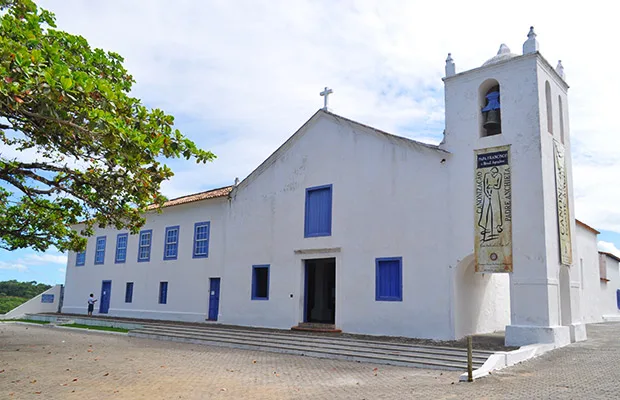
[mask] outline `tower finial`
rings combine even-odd
[[[539,45],[537,40],[536,39],[537,35],[534,31],[534,27],[532,26],[531,26],[527,36],[529,38],[524,42],[523,47],[523,55],[537,52],[539,49]]]
[[[449,54],[448,52],[448,58],[447,56],[445,68],[446,77],[449,77],[455,75],[455,64],[453,59],[450,52]]]
[[[557,65],[555,69],[559,76],[564,80],[566,80],[566,76],[564,70],[561,60],[559,60]]]

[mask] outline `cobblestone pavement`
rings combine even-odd
[[[504,370],[472,383],[458,383],[459,373],[369,364],[149,340],[97,333],[85,333],[54,328],[0,323],[0,399],[304,399],[584,399],[619,399],[620,392],[620,323],[588,325],[589,341],[553,351],[533,360]]]

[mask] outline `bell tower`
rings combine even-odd
[[[580,279],[572,260],[577,260],[569,128],[567,106],[567,83],[561,63],[554,69],[540,53],[535,31],[531,27],[521,55],[513,54],[505,43],[501,45],[497,54],[477,68],[457,73],[452,54],[446,59],[445,96],[445,135],[441,147],[452,154],[449,160],[450,221],[453,227],[450,239],[450,258],[455,265],[473,253],[476,274],[508,274],[510,293],[510,322],[506,329],[506,345],[545,343],[560,346],[586,338],[585,325],[581,322],[580,299]]]

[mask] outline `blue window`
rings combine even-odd
[[[376,301],[402,301],[402,257],[395,257],[391,258],[376,258]]]
[[[254,265],[252,268],[252,287],[251,300],[268,300],[269,296],[269,265]]]
[[[102,237],[97,237],[96,242],[96,247],[94,263],[95,265],[102,264],[104,263],[105,255],[106,240],[106,236],[100,236]]]
[[[160,282],[159,293],[159,304],[166,304],[167,302],[168,282]]]
[[[76,266],[84,266],[85,264],[86,257],[86,253],[85,251],[81,251],[81,252],[76,253]]]
[[[310,237],[331,236],[332,214],[332,185],[325,185],[306,189],[305,212],[304,237]]]
[[[620,289],[617,289],[617,306],[620,311]]]
[[[125,302],[128,303],[132,303],[133,291],[134,282],[128,282],[126,283]]]
[[[179,226],[175,226],[171,227],[167,227],[165,231],[164,256],[164,260],[172,260],[177,259],[178,250],[179,232]]]
[[[139,240],[138,257],[138,262],[146,262],[150,261],[150,257],[152,237],[152,230],[145,230],[140,232]]]
[[[195,224],[194,237],[193,254],[193,258],[204,258],[208,257],[209,240],[210,222],[199,222]]]
[[[128,239],[128,233],[117,234],[116,250],[115,255],[115,263],[125,263],[126,259]]]

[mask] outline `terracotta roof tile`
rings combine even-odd
[[[166,201],[163,205],[162,208],[184,204],[203,200],[216,198],[228,196],[228,195],[232,190],[233,186],[228,186],[219,188],[197,193],[180,197]],[[148,208],[150,210],[158,208],[156,205],[150,205]]]

